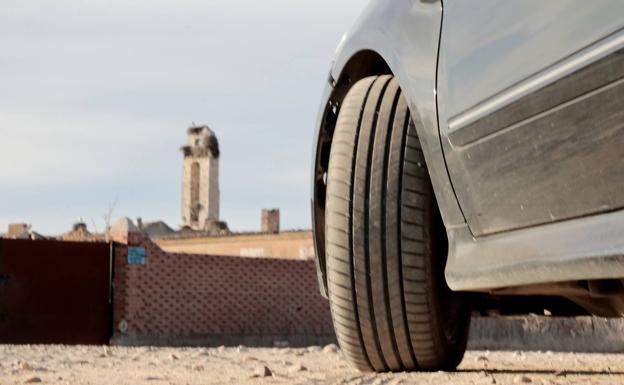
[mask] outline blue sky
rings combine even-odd
[[[101,232],[103,217],[110,203],[116,201],[113,216],[142,217],[146,220],[162,219],[177,228],[180,221],[181,146],[185,140],[185,130],[192,122],[208,124],[218,135],[221,146],[221,215],[235,231],[259,229],[261,208],[280,207],[283,228],[309,228],[309,173],[314,127],[322,90],[336,45],[364,6],[366,0],[314,1],[263,0],[89,1],[3,0],[0,4],[0,222],[0,233],[12,222],[28,222],[39,232],[53,234],[65,231],[80,217]]]

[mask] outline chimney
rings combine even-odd
[[[280,209],[262,209],[261,226],[261,231],[265,233],[276,234],[280,232]]]

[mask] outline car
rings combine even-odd
[[[547,2],[534,0],[372,0],[339,45],[324,90],[317,127],[312,176],[312,216],[321,293],[328,298],[338,342],[350,363],[361,371],[454,370],[463,359],[472,315],[501,316],[531,313],[556,316],[596,315],[615,318],[624,315],[624,4],[619,0],[572,0]]]

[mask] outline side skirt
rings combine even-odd
[[[507,287],[579,280],[610,279],[624,279],[624,210],[618,211],[482,237],[474,238],[466,225],[448,229],[449,241],[449,255],[445,273],[449,287],[456,291],[487,291]]]

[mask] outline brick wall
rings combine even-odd
[[[120,344],[219,345],[270,345],[288,342],[290,346],[325,343],[334,340],[328,302],[319,295],[314,262],[305,261],[166,253],[140,233],[129,233],[115,239],[125,243],[117,243],[115,249],[114,294],[114,334],[112,342]],[[128,247],[144,247],[146,255],[145,265],[128,265]]]

